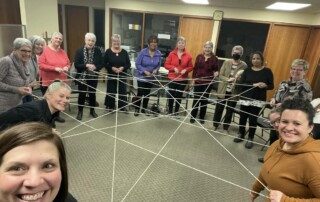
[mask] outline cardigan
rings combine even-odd
[[[81,74],[84,70],[88,69],[86,67],[86,65],[84,62],[84,45],[77,50],[77,51],[75,55],[74,62],[75,67],[77,71],[77,73]],[[99,72],[103,65],[102,56],[101,50],[98,47],[94,46],[93,64],[94,64],[96,68],[94,71]],[[89,54],[87,50],[87,52],[87,57],[90,57],[88,56]]]
[[[193,69],[192,58],[190,53],[184,50],[183,54],[181,56],[181,61],[179,61],[178,52],[177,54],[178,50],[176,47],[173,51],[171,51],[166,59],[164,66],[169,71],[168,76],[169,79],[172,80],[179,81],[186,80],[188,77],[188,73],[192,71]],[[175,66],[177,68],[179,72],[180,72],[185,69],[186,71],[186,73],[182,75],[180,74],[176,74],[174,70]]]
[[[0,113],[5,111],[20,104],[23,96],[19,94],[18,87],[25,87],[29,86],[30,80],[30,75],[29,68],[26,66],[29,64],[23,65],[18,56],[13,52],[8,56],[6,56],[0,59]]]
[[[320,201],[320,141],[314,140],[312,137],[308,136],[309,137],[289,150],[283,150],[282,147],[285,142],[281,139],[273,143],[268,149],[264,158],[264,163],[261,169],[258,179],[270,189],[280,191],[284,194],[280,201],[285,202],[293,202]],[[253,185],[252,190],[258,192],[260,192],[265,188],[256,180]],[[266,201],[270,201],[268,198]]]
[[[229,83],[226,81],[228,80],[230,76],[233,63],[233,62],[232,58],[231,60],[226,60],[223,64],[220,70],[219,77],[220,82],[219,83],[217,92],[217,96],[222,99],[225,98],[225,94]],[[232,88],[231,95],[236,95],[240,93],[241,91],[241,87],[238,85],[237,84],[239,83],[241,76],[239,79],[235,81],[235,86],[233,89]],[[247,64],[243,61],[239,61],[241,62],[237,65],[237,68],[234,73],[235,76],[238,72],[242,71],[247,68]],[[233,96],[232,99],[235,100],[239,97],[237,96]]]
[[[126,72],[130,69],[131,65],[131,64],[127,51],[123,49],[118,53],[114,53],[110,48],[106,50],[104,58],[104,64],[108,72],[108,76],[113,77],[117,77],[117,75],[116,73],[112,71],[112,67],[121,68],[123,65],[124,69],[119,75],[122,77],[123,77],[127,76]]]

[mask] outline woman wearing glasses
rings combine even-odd
[[[0,113],[8,110],[20,104],[22,101],[23,96],[30,95],[32,91],[31,87],[29,86],[30,80],[30,73],[27,65],[31,57],[32,47],[31,43],[28,39],[20,38],[16,38],[13,43],[13,51],[11,54],[0,59]]]

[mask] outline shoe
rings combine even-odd
[[[232,140],[236,143],[239,143],[243,141],[244,135],[238,134],[238,137],[234,138],[234,140]]]
[[[129,114],[128,110],[126,108],[122,108],[121,107],[120,112],[127,114]]]
[[[250,149],[253,147],[253,141],[252,143],[253,139],[254,138],[248,138],[248,140],[245,145],[245,148]]]
[[[95,110],[94,109],[90,109],[90,114],[93,118],[97,118],[98,116],[95,112]]]
[[[195,123],[195,119],[193,118],[191,118],[190,121],[190,123]]]
[[[65,119],[64,119],[59,116],[55,119],[57,122],[64,123],[65,121]]]
[[[139,116],[140,110],[139,109],[135,109],[134,116]]]
[[[84,111],[78,111],[78,113],[76,119],[78,120],[82,120],[83,112]]]
[[[202,119],[200,119],[200,123],[203,124],[205,124],[205,121]]]
[[[263,157],[259,157],[258,160],[260,163],[264,163],[264,158]]]

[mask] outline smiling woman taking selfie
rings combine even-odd
[[[68,180],[66,158],[64,147],[61,139],[53,132],[49,126],[39,123],[27,123],[15,126],[3,132],[0,136],[0,202],[6,202],[29,201],[58,202],[63,202],[67,201],[68,189]]]
[[[282,201],[291,202],[296,202],[301,201],[305,202],[310,201],[320,201],[320,141],[314,140],[310,134],[313,128],[313,119],[315,112],[310,102],[300,99],[288,99],[281,104],[281,115],[278,130],[281,138],[272,144],[267,151],[264,159],[264,163],[258,178],[259,180],[254,183],[250,196],[252,202],[258,196],[257,193],[261,192],[266,187],[270,190],[269,197],[266,201],[278,202]]]

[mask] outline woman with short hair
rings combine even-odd
[[[30,86],[30,72],[28,68],[28,63],[31,57],[32,51],[32,46],[31,42],[27,39],[21,38],[16,38],[13,43],[13,50],[11,54],[0,59],[0,113],[5,111],[22,103],[23,96],[29,95],[33,92]]]
[[[168,114],[173,115],[178,115],[182,97],[183,93],[188,82],[188,73],[193,70],[192,57],[189,52],[185,50],[186,43],[186,39],[181,36],[177,38],[176,48],[172,51],[171,51],[166,59],[164,66],[169,72],[168,77],[170,81],[169,85],[168,100]],[[175,103],[175,107],[174,112],[172,111]]]
[[[112,43],[110,48],[106,50],[104,58],[104,63],[106,68],[108,72],[107,89],[107,93],[105,99],[105,105],[107,111],[111,111],[115,110],[116,105],[115,100],[117,92],[119,96],[118,103],[118,108],[122,112],[129,113],[125,106],[127,105],[127,99],[126,95],[127,91],[126,85],[127,83],[126,78],[127,76],[126,71],[131,68],[131,63],[127,51],[121,48],[121,36],[118,34],[113,34],[111,38]]]
[[[138,100],[134,103],[136,108],[135,111],[134,116],[138,116],[140,112],[141,102],[142,99],[142,108],[141,112],[147,115],[149,115],[148,109],[148,105],[151,89],[153,85],[153,81],[158,72],[161,65],[161,52],[157,49],[158,39],[156,36],[152,35],[148,39],[148,47],[141,50],[135,62],[136,67],[137,71],[136,72],[136,76],[138,80],[138,92],[137,94]]]
[[[232,50],[232,59],[225,60],[220,70],[218,87],[217,94],[218,99],[216,105],[213,120],[213,125],[216,130],[220,124],[221,118],[225,108],[226,110],[223,121],[223,130],[228,131],[232,118],[233,112],[239,98],[237,95],[241,92],[241,86],[237,85],[239,84],[242,72],[247,68],[247,64],[240,59],[243,54],[243,47],[239,45],[235,45]]]
[[[217,58],[212,51],[213,49],[213,43],[210,41],[206,41],[203,48],[203,53],[199,54],[196,59],[195,64],[193,71],[193,77],[194,93],[194,97],[192,107],[190,123],[194,123],[198,113],[198,109],[200,106],[200,123],[203,124],[205,123],[205,117],[207,109],[207,105],[209,96],[212,89],[213,79],[219,75],[219,62]]]
[[[283,102],[281,106],[281,114],[278,129],[281,138],[272,144],[268,149],[264,158],[264,162],[257,180],[254,182],[250,196],[251,201],[254,201],[255,199],[262,190],[267,188],[269,192],[267,201],[277,202],[284,201],[320,201],[320,142],[313,139],[310,134],[311,134],[313,127],[314,110],[309,101],[294,98],[296,99],[288,99]]]
[[[74,61],[75,68],[77,69],[77,76],[79,80],[78,85],[79,94],[78,99],[78,110],[77,119],[82,120],[83,113],[83,109],[85,104],[85,99],[88,92],[89,98],[90,114],[93,118],[97,118],[98,116],[94,110],[96,102],[96,90],[98,82],[98,73],[102,66],[102,54],[100,49],[95,46],[96,40],[96,36],[92,33],[87,33],[85,36],[85,45],[79,48],[76,53]]]

